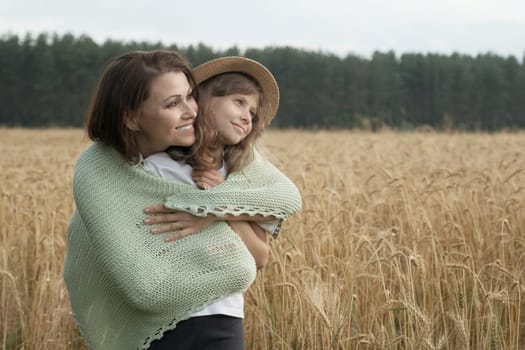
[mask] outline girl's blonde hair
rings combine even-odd
[[[196,140],[186,161],[195,169],[215,169],[221,166],[224,159],[228,173],[239,170],[253,159],[255,143],[262,133],[264,126],[264,122],[260,115],[264,97],[262,90],[258,83],[248,75],[232,72],[217,75],[205,81],[199,85],[199,115],[196,121]],[[259,102],[257,110],[252,122],[252,130],[243,140],[236,144],[223,147],[220,141],[222,137],[215,124],[214,118],[210,117],[211,113],[208,101],[212,98],[227,96],[232,94],[259,95]]]

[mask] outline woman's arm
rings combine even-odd
[[[179,212],[149,217],[144,221],[146,224],[165,223],[169,217],[171,222],[152,229],[152,233],[157,234],[165,233],[171,231],[176,232],[165,236],[164,241],[170,242],[201,231],[214,221],[219,220],[225,220],[225,218],[218,218],[210,214],[205,217],[197,217],[184,212]],[[236,216],[234,220],[226,220],[234,232],[239,235],[255,260],[257,269],[261,269],[267,264],[269,253],[269,247],[267,239],[267,233],[258,225],[254,222],[243,221]]]
[[[256,215],[241,214],[237,216],[230,214],[226,214],[222,217],[218,217],[212,214],[204,216],[195,216],[189,213],[166,208],[162,205],[156,205],[145,208],[144,212],[148,215],[143,224],[150,225],[160,225],[151,229],[152,233],[157,234],[166,233],[172,231],[176,231],[176,233],[165,237],[165,241],[171,241],[202,231],[213,222],[218,220],[227,221],[231,227],[231,223],[240,222],[259,223],[271,221],[277,221],[272,217],[267,217],[258,214]],[[254,226],[261,227],[255,224]]]

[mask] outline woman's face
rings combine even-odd
[[[143,102],[139,112],[127,126],[136,131],[139,150],[144,157],[164,151],[170,146],[190,146],[195,142],[194,123],[198,109],[197,104],[192,94],[192,87],[183,72],[168,72],[159,76],[151,82],[149,98]]]
[[[233,145],[242,141],[252,130],[253,126],[252,122],[257,110],[260,96],[256,94],[252,95],[233,94],[228,96],[212,97],[210,100],[209,110],[212,118],[214,118],[214,123],[218,130],[221,137],[220,139],[225,145]]]

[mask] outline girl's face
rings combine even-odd
[[[242,141],[252,130],[252,122],[257,110],[259,102],[259,95],[255,94],[251,95],[233,94],[228,96],[212,97],[209,102],[209,110],[220,135],[220,141],[223,142],[223,146],[236,144]]]
[[[183,72],[168,72],[159,76],[151,82],[149,98],[144,101],[138,114],[127,121],[127,127],[136,132],[139,150],[144,157],[166,150],[170,146],[190,146],[195,142],[194,123],[198,109],[196,101],[192,94],[192,87]]]

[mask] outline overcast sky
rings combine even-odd
[[[241,49],[271,46],[288,46],[332,53],[342,56],[352,54],[368,57],[376,50],[383,51],[393,50],[397,55],[408,52],[449,54],[456,52],[472,55],[489,52],[504,56],[513,55],[521,61],[525,52],[525,0],[314,0],[228,0],[224,1],[184,0],[137,1],[131,0],[95,0],[87,1],[65,0],[0,0],[0,34],[18,34],[47,32],[61,34],[69,32],[75,35],[86,34],[99,43],[106,39],[160,42],[183,46],[202,43],[215,49],[225,49],[235,45]]]

